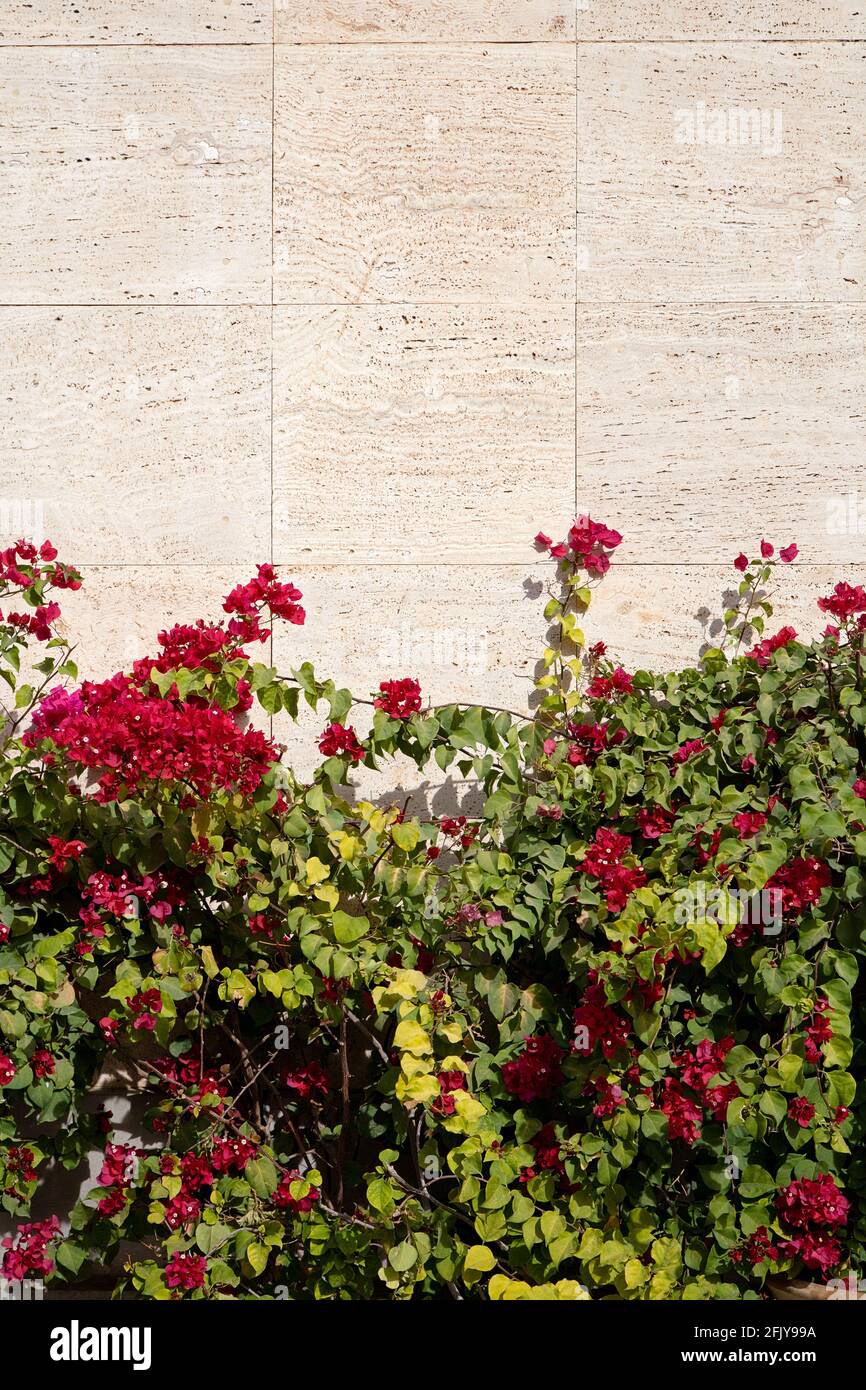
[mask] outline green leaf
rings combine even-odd
[[[741,1196],[747,1200],[763,1196],[776,1188],[775,1179],[762,1167],[755,1165],[749,1165],[743,1171],[738,1190]]]
[[[407,822],[403,823],[397,822],[391,828],[391,836],[395,844],[403,851],[410,852],[416,848],[420,837],[420,827],[414,822]]]
[[[212,1225],[202,1222],[197,1225],[195,1233],[196,1245],[202,1253],[208,1255],[226,1243],[231,1235],[231,1229],[218,1222]],[[249,1176],[249,1164],[244,1175]]]
[[[279,1180],[276,1168],[272,1161],[264,1154],[249,1161],[244,1170],[244,1177],[258,1196],[263,1199],[271,1195],[277,1188]]]
[[[334,936],[341,945],[351,945],[367,934],[370,929],[370,920],[365,916],[351,916],[340,909],[333,913]]]
[[[247,1248],[244,1256],[256,1275],[260,1275],[265,1269],[267,1265],[270,1253],[268,1247],[257,1242],[253,1242]]]
[[[387,1256],[388,1262],[395,1271],[399,1273],[406,1272],[416,1264],[418,1259],[418,1253],[414,1245],[409,1240],[404,1240],[389,1250]]]

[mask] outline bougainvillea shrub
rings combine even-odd
[[[56,625],[62,591],[82,582],[49,545],[19,543],[1,554],[0,672],[8,688],[0,778],[0,1186],[12,1233],[2,1247],[3,1276],[71,1285],[113,1268],[118,1294],[159,1299],[735,1299],[760,1297],[768,1275],[824,1280],[862,1270],[864,1237],[862,958],[866,941],[866,709],[863,670],[866,591],[841,583],[819,603],[815,639],[767,628],[774,566],[795,561],[796,546],[736,558],[738,597],[721,619],[721,640],[692,670],[629,673],[581,632],[580,620],[621,536],[581,517],[562,543],[536,537],[549,562],[548,633],[532,714],[428,702],[410,671],[376,671],[359,699],[303,666],[291,674],[268,667],[266,642],[274,622],[304,622],[301,594],[266,565],[225,599],[222,620],[172,627],[128,672],[82,681]],[[350,785],[400,755],[478,783],[475,812],[435,819],[419,804],[361,800]],[[319,712],[321,762],[311,783],[298,781],[261,725],[304,702]],[[95,1088],[104,1074],[123,1076],[147,1111],[145,1139],[122,1144]],[[83,1173],[97,1173],[72,1209],[35,1220],[30,1202],[60,1168]]]

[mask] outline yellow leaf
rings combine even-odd
[[[466,1253],[464,1260],[464,1271],[487,1272],[495,1267],[496,1260],[492,1251],[486,1245],[477,1245],[469,1248]]]
[[[389,993],[393,993],[404,999],[415,998],[426,985],[427,981],[426,977],[422,972],[415,970],[401,970],[396,972],[394,979],[387,988]]]
[[[213,950],[211,946],[203,946],[200,950],[201,958],[204,969],[209,979],[213,979],[218,973],[218,967],[215,959]]]
[[[435,1099],[440,1093],[440,1088],[437,1080],[431,1073],[424,1073],[410,1079],[403,1076],[398,1079],[395,1089],[396,1097],[401,1104],[410,1107]]]
[[[439,1065],[440,1071],[453,1071],[457,1070],[462,1071],[465,1075],[469,1073],[470,1069],[467,1063],[460,1057],[456,1055],[451,1055],[443,1059]]]
[[[432,1047],[429,1036],[416,1021],[409,1019],[404,1019],[398,1024],[394,1037],[394,1045],[400,1052],[407,1052],[417,1055],[432,1052]]]
[[[312,856],[306,861],[305,870],[306,881],[311,884],[317,884],[322,882],[329,877],[329,869],[317,856]]]

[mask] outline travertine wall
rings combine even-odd
[[[605,584],[592,622],[628,665],[692,657],[707,633],[735,553],[759,534],[800,544],[804,564],[784,577],[783,615],[809,629],[815,594],[862,557],[858,489],[864,421],[866,9],[850,0],[716,0],[702,8],[681,0],[275,0],[148,0],[4,0],[0,17],[0,520],[4,534],[42,530],[87,571],[88,587],[65,605],[84,671],[99,675],[141,653],[164,623],[219,611],[220,596],[265,556],[288,567],[305,593],[310,622],[276,642],[280,667],[305,656],[363,693],[383,675],[418,674],[429,694],[525,705],[542,630],[533,531],[561,529],[578,502],[627,534],[619,564]]]

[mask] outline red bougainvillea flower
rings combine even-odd
[[[794,1258],[799,1258],[806,1267],[827,1274],[838,1265],[842,1257],[842,1251],[837,1241],[809,1230],[782,1243],[782,1249],[785,1254]]]
[[[760,812],[741,812],[732,817],[732,826],[737,832],[739,838],[745,840],[751,838],[760,832],[767,822],[767,815]]]
[[[251,795],[278,755],[275,747],[258,729],[241,730],[230,714],[219,707],[199,705],[151,696],[136,688],[130,677],[119,674],[100,684],[85,682],[77,692],[53,692],[38,704],[22,742],[29,748],[40,748],[43,757],[61,748],[72,764],[103,771],[97,800],[115,800],[122,785],[133,791],[144,789],[148,783],[185,782],[203,799],[219,789]]]
[[[732,1081],[726,1084],[709,1087],[704,1094],[703,1101],[705,1107],[716,1122],[722,1124],[726,1123],[728,1105],[741,1094],[738,1084]]]
[[[623,911],[631,894],[646,883],[646,875],[641,867],[627,867],[621,862],[632,850],[630,838],[605,827],[600,827],[596,832],[594,842],[587,847],[583,861],[577,866],[577,871],[597,881],[610,911],[618,913]]]
[[[201,1211],[201,1205],[198,1200],[181,1193],[170,1201],[166,1206],[164,1220],[171,1230],[175,1230],[197,1220]]]
[[[181,1173],[185,1189],[190,1192],[195,1192],[201,1188],[211,1186],[213,1182],[213,1173],[207,1158],[193,1153],[186,1153],[181,1160]]]
[[[175,1253],[165,1269],[165,1283],[169,1288],[193,1291],[204,1286],[207,1264],[206,1258],[187,1251]]]
[[[670,1140],[680,1140],[690,1146],[694,1145],[700,1136],[702,1115],[701,1109],[684,1091],[679,1081],[674,1077],[667,1076],[664,1080],[664,1091],[662,1099],[658,1107],[668,1118],[668,1136]]]
[[[815,1113],[815,1106],[804,1097],[793,1097],[789,1103],[787,1111],[788,1118],[801,1127],[806,1129],[810,1125]]]
[[[611,731],[609,721],[594,724],[570,722],[567,725],[567,732],[572,742],[569,748],[568,761],[572,766],[593,766],[601,754],[609,748],[616,747],[625,741],[627,735],[624,729]],[[547,752],[547,742],[553,743],[552,752],[556,745],[554,741],[548,740],[544,745]]]
[[[847,1224],[850,1202],[845,1197],[831,1174],[819,1174],[817,1178],[795,1180],[776,1194],[775,1204],[782,1220],[793,1229],[804,1229],[811,1226],[829,1228],[842,1227]]]
[[[733,562],[736,569],[741,572],[745,572],[748,567],[749,562],[747,557],[744,553],[740,553]]]
[[[23,1147],[12,1145],[8,1150],[5,1157],[7,1172],[18,1176],[25,1182],[38,1180],[34,1164],[36,1159],[33,1150],[28,1147]]]
[[[393,718],[404,720],[421,710],[421,690],[417,681],[410,678],[382,681],[379,688],[381,693],[374,698],[373,705]]]
[[[712,1085],[713,1080],[724,1067],[725,1058],[734,1046],[734,1037],[726,1036],[719,1040],[705,1039],[698,1043],[696,1047],[672,1059],[674,1065],[681,1069],[681,1080],[697,1097],[700,1103],[718,1123],[725,1123],[729,1103],[741,1094],[736,1082]],[[685,1108],[677,1102],[675,1109],[685,1114]],[[675,1098],[681,1094],[676,1091]]]
[[[118,1043],[118,1032],[121,1025],[121,1020],[109,1016],[105,1016],[98,1021],[98,1025],[106,1042],[113,1044]]]
[[[17,1070],[11,1058],[3,1052],[0,1052],[0,1087],[8,1086],[16,1076]]]
[[[237,613],[245,617],[255,614],[262,608],[266,608],[274,615],[296,625],[302,625],[305,620],[305,611],[298,603],[302,596],[301,592],[291,584],[278,582],[274,567],[269,564],[257,565],[257,576],[246,584],[237,586],[225,599],[223,608],[226,613]]]
[[[778,1261],[781,1257],[781,1249],[773,1244],[771,1235],[766,1227],[762,1226],[755,1231],[742,1248],[731,1252],[731,1258],[737,1264],[744,1258],[753,1267],[765,1261],[769,1263]]]
[[[783,914],[790,917],[800,916],[806,909],[818,902],[824,889],[831,884],[831,872],[826,864],[812,857],[799,857],[782,866],[771,876],[766,885],[767,890],[780,890]]]
[[[823,1057],[823,1047],[833,1038],[833,1031],[829,1021],[824,1015],[829,1006],[827,999],[823,997],[816,1002],[814,1015],[804,1031],[806,1036],[804,1049],[806,1060],[814,1064],[821,1062]]]
[[[464,848],[470,847],[477,836],[477,827],[469,825],[465,814],[457,817],[441,816],[439,823],[440,831],[447,838],[459,840],[460,845]]]
[[[48,836],[48,843],[52,850],[50,861],[53,866],[62,871],[71,863],[78,860],[87,847],[84,841],[76,840],[66,841],[62,836]]]
[[[247,654],[239,641],[266,641],[270,635],[269,630],[261,628],[257,618],[244,618],[225,625],[206,623],[200,619],[194,624],[178,625],[159,633],[157,639],[161,649],[157,657],[145,657],[133,662],[133,677],[136,684],[152,694],[157,687],[151,685],[151,674],[154,668],[161,673],[179,669],[203,669],[216,675],[229,660],[245,658]],[[239,678],[237,685],[238,702],[234,709],[241,711],[249,709],[254,701],[247,681]],[[207,704],[200,696],[190,696],[190,703]],[[175,697],[178,691],[175,685],[171,692]]]
[[[54,635],[51,629],[51,624],[55,623],[61,615],[60,607],[55,601],[47,605],[39,605],[32,614],[27,615],[16,613],[9,613],[6,620],[8,624],[18,629],[20,633],[35,636],[38,641],[49,641]]]
[[[573,1019],[575,1030],[574,1051],[585,1056],[590,1055],[599,1045],[605,1058],[611,1059],[626,1045],[631,1029],[631,1022],[607,1002],[603,986],[596,981],[590,984],[585,990],[580,1003],[574,1010]]]
[[[796,558],[798,554],[798,549],[797,544],[793,543],[788,546],[780,549],[779,556],[783,563],[788,564],[792,563]]]
[[[100,1187],[124,1186],[130,1181],[137,1157],[135,1149],[130,1146],[108,1143],[105,1148],[102,1165],[97,1180]]]
[[[503,1065],[502,1072],[503,1082],[507,1091],[526,1103],[536,1100],[549,1098],[563,1082],[561,1063],[564,1055],[563,1050],[550,1035],[529,1036],[524,1039],[525,1046],[519,1055]]]
[[[553,1123],[547,1123],[529,1141],[535,1153],[533,1168],[533,1175],[540,1171],[551,1171],[565,1177],[565,1165],[560,1156],[561,1142],[556,1136]]]
[[[610,551],[618,547],[622,541],[622,535],[605,524],[593,521],[588,515],[579,515],[570,530],[567,537],[569,547],[576,557],[585,557],[594,549]]]
[[[747,657],[755,661],[760,667],[766,668],[773,653],[796,640],[797,634],[794,628],[790,626],[785,626],[777,633],[771,637],[760,641],[747,653]]]
[[[155,1027],[156,1016],[160,1014],[163,1006],[160,991],[154,988],[135,993],[129,1000],[129,1007],[132,1013],[136,1016],[133,1025],[134,1030],[153,1032]]]
[[[55,1073],[55,1059],[49,1050],[41,1047],[33,1051],[30,1061],[35,1077],[40,1080]]]
[[[244,1137],[224,1139],[216,1140],[211,1153],[210,1162],[213,1170],[218,1173],[233,1172],[242,1173],[247,1165],[256,1155],[256,1145]]]
[[[609,553],[623,541],[621,534],[601,523],[595,522],[589,516],[580,515],[569,530],[567,541],[554,544],[545,533],[539,532],[534,539],[535,545],[548,551],[552,559],[563,559],[570,556],[574,563],[586,569],[590,574],[603,575],[609,568]]]
[[[852,790],[856,796],[862,799],[866,799],[866,779],[858,778],[854,782],[852,786]]]
[[[437,1078],[440,1088],[440,1095],[432,1102],[431,1109],[434,1113],[445,1116],[453,1114],[456,1108],[454,1093],[467,1090],[465,1074],[458,1070],[451,1070],[439,1073]]]
[[[339,723],[331,723],[326,728],[319,740],[318,747],[324,756],[345,756],[354,764],[360,762],[364,755],[363,745],[359,742],[353,727],[345,727]]]
[[[774,546],[763,538],[760,543],[760,549],[762,558],[767,559],[772,557],[774,553]]]
[[[34,1277],[45,1277],[54,1270],[54,1262],[47,1254],[47,1247],[61,1235],[60,1221],[55,1214],[46,1220],[26,1223],[19,1226],[15,1236],[6,1236],[0,1243],[5,1249],[1,1272],[6,1279],[20,1281]]]
[[[282,1084],[297,1094],[300,1099],[307,1100],[317,1095],[326,1096],[329,1090],[327,1079],[320,1063],[314,1060],[299,1068],[290,1069],[288,1062],[280,1074]]]
[[[840,623],[847,623],[853,615],[866,611],[866,590],[860,585],[853,587],[844,581],[836,584],[832,595],[817,599],[817,605],[821,611],[833,615]]]
[[[657,805],[650,808],[640,808],[636,813],[636,818],[640,832],[645,838],[653,840],[668,832],[672,827],[674,820],[674,812]]]
[[[617,667],[607,676],[597,676],[587,685],[586,694],[588,699],[609,700],[614,694],[627,694],[632,692],[633,686],[633,676],[625,671],[622,667]]]
[[[107,1217],[113,1217],[123,1210],[127,1206],[128,1196],[126,1189],[120,1187],[116,1187],[96,1202],[99,1213]]]
[[[675,765],[680,765],[684,763],[706,751],[707,746],[701,738],[687,741],[678,747],[674,752],[672,756],[672,760]]]
[[[598,1099],[592,1108],[595,1115],[601,1118],[609,1118],[615,1114],[618,1109],[627,1103],[627,1097],[618,1083],[612,1083],[603,1077],[593,1079],[591,1084],[598,1094]]]

